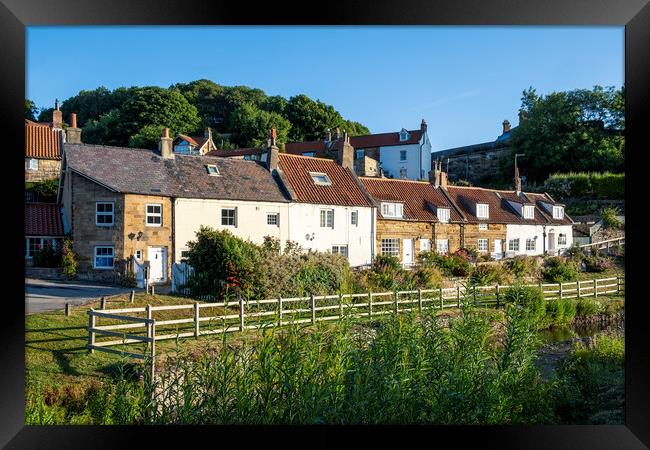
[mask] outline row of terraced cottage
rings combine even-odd
[[[338,253],[347,257],[351,266],[370,265],[376,255],[394,255],[406,266],[415,263],[420,252],[434,250],[444,253],[468,246],[498,258],[523,254],[534,255],[561,252],[572,245],[572,221],[549,195],[521,192],[519,187],[509,191],[447,185],[447,174],[436,163],[429,173],[430,182],[355,175],[354,148],[345,134],[331,146],[336,159],[301,156],[280,152],[275,142],[274,130],[270,132],[263,161],[213,155],[214,151],[194,153],[177,150],[166,128],[156,150],[83,144],[79,132],[64,144],[58,203],[62,205],[64,231],[71,234],[79,265],[78,270],[89,278],[101,279],[114,274],[128,260],[148,262],[150,283],[168,283],[172,264],[181,262],[201,225],[229,231],[237,236],[261,244],[266,236],[297,242],[305,250]]]

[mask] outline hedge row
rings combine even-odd
[[[625,175],[623,174],[605,172],[601,173],[569,172],[571,173],[559,173],[551,175],[545,182],[545,190],[554,197],[563,198],[571,197],[576,198],[617,199],[624,199]]]

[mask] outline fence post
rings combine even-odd
[[[282,312],[283,306],[282,302],[282,298],[281,295],[278,299],[278,306],[279,326],[282,326]]]
[[[314,324],[315,322],[315,297],[312,293],[312,295],[310,295],[310,300],[311,318],[311,323]]]
[[[95,327],[95,323],[96,317],[94,314],[94,310],[92,307],[88,312],[89,317],[88,328],[89,333],[88,338],[89,353],[94,353],[94,349],[90,346],[93,346],[95,342],[95,334],[93,330]]]
[[[460,287],[461,286],[457,285],[457,307],[460,308]]]
[[[368,305],[369,317],[373,316],[372,315],[372,291],[369,291],[368,294]]]
[[[397,314],[399,310],[398,307],[398,294],[396,289],[394,292],[394,313]]]
[[[133,304],[134,302],[134,298],[135,292],[133,289],[130,294],[130,303]]]
[[[498,309],[500,305],[500,302],[499,293],[500,295],[499,288],[500,290],[499,285],[497,282],[495,290],[496,296],[496,308]]]
[[[238,294],[239,305],[240,309],[239,310],[239,330],[242,331],[244,330],[244,301],[240,291],[238,291],[237,296]]]
[[[198,338],[200,334],[199,326],[200,322],[199,303],[200,302],[195,302],[194,307],[194,334],[195,338]]]
[[[151,338],[151,380],[153,381],[155,373],[155,358],[156,354],[155,347],[155,320],[150,324],[150,328],[151,332],[149,337]]]
[[[152,320],[152,313],[151,306],[149,303],[146,307],[146,312],[147,318],[148,320]],[[148,322],[147,325],[146,330],[147,328],[147,337],[151,338],[152,330],[151,322]]]
[[[105,297],[101,297],[101,308],[103,311],[106,307],[106,301]]]
[[[342,294],[339,292],[338,296],[339,302],[339,317],[342,318],[343,316],[342,298]]]
[[[476,285],[474,285],[473,288],[473,302],[475,306],[476,304]]]
[[[577,284],[577,298],[580,299],[581,297],[581,289],[580,282],[578,279]]]
[[[620,293],[620,289],[621,283],[620,284],[621,278],[620,276],[617,276],[617,295],[621,294]]]
[[[563,297],[563,284],[561,281],[559,284],[559,298],[562,299]]]
[[[543,287],[543,283],[541,282],[539,282],[539,288],[542,294],[543,298],[545,298],[545,293]]]
[[[596,297],[598,296],[598,292],[597,290],[598,288],[597,281],[595,278],[593,281],[594,297]]]
[[[422,311],[422,295],[421,288],[418,288],[418,307],[420,314]]]
[[[70,316],[71,307],[69,303],[66,302],[65,305],[65,316]]]
[[[151,295],[154,296],[155,296],[155,285],[153,284],[151,284]]]
[[[439,290],[440,306],[441,311],[444,307],[443,298],[443,288],[441,287],[439,287]]]

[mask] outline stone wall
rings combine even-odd
[[[61,160],[38,159],[38,170],[25,170],[25,180],[29,182],[41,181],[49,179],[58,178],[60,174]],[[25,158],[26,166],[28,168],[28,161],[32,158]]]
[[[448,168],[449,181],[467,180],[476,185],[485,182],[493,181],[500,172],[502,159],[511,157],[511,151],[509,147],[502,147],[495,149],[486,149],[458,155],[447,156],[443,154],[432,153],[432,162],[437,158],[441,158],[443,170]]]
[[[500,239],[501,241],[502,254],[506,252],[506,237],[507,225],[503,224],[496,224],[490,223],[487,230],[479,230],[479,224],[464,224],[463,227],[462,240],[461,247],[477,249],[478,239],[488,239],[488,249],[490,253],[494,251],[494,239]]]
[[[461,228],[459,224],[437,224],[426,222],[411,221],[384,219],[378,219],[376,233],[376,254],[381,255],[381,239],[396,238],[400,239],[400,251],[398,258],[401,262],[403,258],[403,239],[413,239],[414,243],[414,257],[416,260],[420,251],[421,239],[430,239],[431,250],[435,250],[435,239],[449,239],[449,251],[454,252],[460,248],[460,232]]]

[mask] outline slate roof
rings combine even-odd
[[[274,177],[262,162],[203,156],[175,155],[175,159],[162,159],[156,151],[141,149],[82,144],[65,144],[65,161],[71,169],[102,185],[117,192],[174,197],[284,202],[290,201]],[[217,165],[220,176],[208,175],[207,164]]]
[[[434,207],[449,208],[451,222],[463,222],[463,219],[454,206],[440,189],[427,182],[370,177],[359,177],[362,183],[368,192],[376,202],[387,201],[404,203],[404,220],[410,220],[432,222],[438,222]]]
[[[54,130],[48,125],[35,122],[25,119],[25,156],[30,158],[45,159],[50,159],[61,160],[61,152],[62,130]]]
[[[60,210],[60,205],[55,203],[25,202],[25,236],[63,236],[64,232]]]
[[[295,202],[332,205],[372,207],[372,204],[359,185],[352,171],[339,165],[336,161],[329,159],[306,157],[284,153],[279,153],[279,167],[284,178],[295,194]],[[309,172],[326,173],[332,184],[328,186],[316,185]]]
[[[260,148],[239,148],[230,150],[222,149],[212,150],[206,153],[205,156],[229,157],[234,156],[253,155],[257,155],[262,153],[267,150]]]

